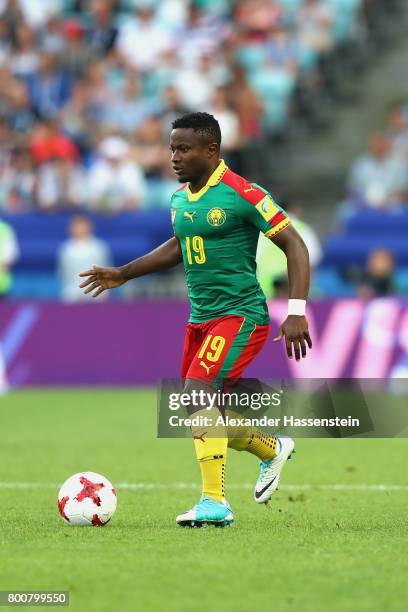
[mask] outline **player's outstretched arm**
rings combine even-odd
[[[310,277],[310,270],[308,250],[303,240],[294,227],[290,225],[271,239],[285,253],[287,260],[288,277],[289,287],[289,300],[299,300],[306,301],[309,293]],[[306,346],[312,349],[312,343],[308,329],[308,323],[305,315],[299,314],[290,314],[290,307],[287,319],[281,326],[279,334],[274,340],[276,342],[280,341],[284,336],[286,344],[287,354],[290,359],[294,354],[297,361],[305,357],[307,351]]]
[[[78,286],[84,289],[85,294],[91,293],[93,297],[98,297],[104,290],[115,288],[120,286],[131,279],[158,272],[171,268],[178,264],[182,261],[182,254],[179,241],[175,236],[147,254],[130,262],[124,266],[103,268],[94,265],[91,269],[80,273],[79,276],[87,279]]]

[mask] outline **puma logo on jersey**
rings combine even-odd
[[[244,193],[246,193],[252,191],[256,191],[256,189],[252,186],[249,188],[244,189]]]
[[[203,432],[200,436],[196,435],[193,436],[193,439],[203,441],[201,442],[205,443],[204,437],[207,432]]]
[[[214,364],[209,366],[204,362],[202,361],[200,361],[200,365],[206,370],[208,376],[209,374],[210,376],[210,369],[214,367]]]
[[[184,211],[184,217],[188,218],[191,222],[194,222],[194,216],[196,213],[196,211],[191,212],[191,213],[187,211]]]

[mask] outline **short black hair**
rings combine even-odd
[[[207,136],[220,145],[221,143],[221,132],[219,124],[213,115],[205,112],[195,112],[193,113],[187,113],[173,121],[172,126],[173,129],[182,128],[190,128],[199,133]]]

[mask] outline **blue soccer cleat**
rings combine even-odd
[[[278,487],[281,473],[287,461],[295,451],[294,450],[294,441],[288,437],[279,437],[280,449],[276,457],[268,461],[260,461],[260,473],[255,487],[254,498],[257,503],[267,503]]]
[[[200,527],[208,525],[212,525],[220,527],[230,526],[234,520],[232,509],[226,501],[220,502],[208,497],[202,496],[199,502],[191,510],[177,516],[176,521],[181,527]]]

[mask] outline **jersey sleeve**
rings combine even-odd
[[[251,195],[251,199],[247,199],[238,194],[238,208],[241,215],[245,220],[259,229],[266,237],[271,238],[280,232],[290,224],[290,219],[282,208],[277,204],[269,193],[256,187]]]

